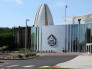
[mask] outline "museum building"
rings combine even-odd
[[[34,23],[34,27],[31,27],[31,50],[38,51],[47,51],[62,52],[64,50],[66,50],[68,52],[88,52],[92,53],[92,43],[91,45],[92,41],[92,14],[90,14],[79,16],[70,17],[66,17],[66,19],[71,20],[73,21],[70,23],[66,22],[68,23],[62,23],[62,25],[54,25],[53,19],[49,8],[47,5],[48,4],[41,4],[41,5],[38,10],[35,17]],[[34,38],[33,36],[34,34]]]
[[[71,20],[71,22],[61,23],[61,25],[54,25],[53,18],[49,8],[47,5],[48,4],[41,4],[41,6],[39,7],[35,17],[34,24],[33,28],[32,26],[30,32],[31,42],[30,49],[33,51],[45,52],[46,51],[61,52],[63,52],[64,49],[66,52],[87,52],[92,53],[92,14],[90,14],[79,16],[69,17],[65,17],[65,19]]]

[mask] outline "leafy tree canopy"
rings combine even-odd
[[[14,48],[14,38],[12,34],[10,33],[3,33],[1,34],[0,35],[0,47],[7,46],[8,46],[10,51],[11,50]]]
[[[0,30],[0,34],[5,33],[12,33],[12,29],[7,27],[3,28],[1,26]]]

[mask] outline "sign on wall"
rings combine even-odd
[[[52,46],[56,45],[56,40],[55,36],[51,34],[48,38],[48,43],[51,47]]]

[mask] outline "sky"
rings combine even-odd
[[[0,27],[9,27],[9,28],[21,26],[24,27],[26,23],[26,19],[30,19],[30,21],[28,21],[28,26],[33,26],[34,21],[36,13],[39,7],[42,3],[46,3],[49,7],[53,17],[53,20],[55,25],[59,25],[63,23],[64,23],[65,19],[62,17],[65,17],[65,5],[67,5],[68,6],[66,10],[66,16],[68,17],[73,16],[77,16],[87,14],[92,13],[92,0],[0,0]]]

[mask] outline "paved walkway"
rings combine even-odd
[[[80,55],[84,55],[86,53],[37,53],[37,55],[44,56],[65,56],[69,55],[73,56],[74,55],[75,56]]]
[[[61,68],[69,68],[82,69],[92,69],[92,56],[91,56],[84,54],[85,55],[81,55],[69,61],[57,64],[56,66],[59,66]]]

